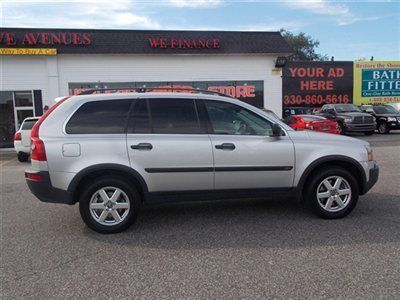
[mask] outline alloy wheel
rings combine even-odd
[[[347,180],[340,176],[331,176],[324,179],[318,186],[316,193],[318,203],[321,207],[323,209],[329,212],[337,212],[342,210],[346,208],[350,202],[352,193],[350,185]]]
[[[89,203],[89,207],[90,213],[94,220],[102,225],[112,226],[120,223],[124,221],[129,214],[130,206],[130,201],[126,193],[120,189],[112,186],[107,186],[109,187],[104,187],[96,191],[91,198]]]

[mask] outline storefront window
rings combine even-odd
[[[15,97],[15,105],[16,107],[27,106],[33,106],[33,101],[32,92],[28,91],[30,92],[16,92],[14,93]]]

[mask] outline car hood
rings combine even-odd
[[[348,113],[337,113],[337,116],[348,117],[363,116],[371,116],[371,115],[367,113],[357,112],[350,112]]]
[[[349,144],[353,145],[357,144],[361,146],[367,146],[370,144],[363,140],[346,136],[334,134],[318,132],[309,130],[304,130],[300,131],[292,131],[288,132],[289,136],[293,141],[300,140],[308,140],[317,143],[345,144]]]

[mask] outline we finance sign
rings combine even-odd
[[[400,61],[387,61],[385,62],[354,62],[354,91],[353,100],[355,104],[368,104],[381,103],[400,102]]]

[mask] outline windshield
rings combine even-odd
[[[390,114],[392,113],[397,114],[398,112],[391,106],[375,106],[377,107],[373,107],[373,109],[376,114]]]
[[[350,104],[342,104],[340,105],[336,105],[335,108],[338,113],[355,112],[361,112],[361,111],[357,106]]]

